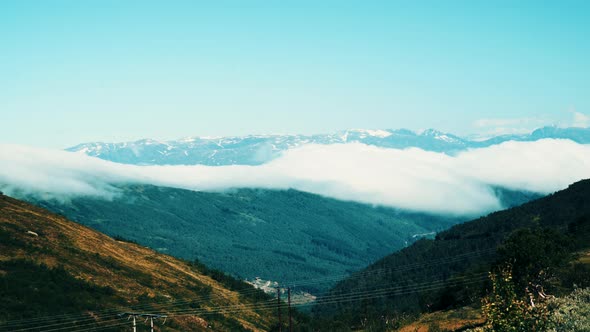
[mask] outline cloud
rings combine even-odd
[[[546,118],[536,117],[526,117],[522,118],[485,118],[476,120],[472,125],[479,130],[479,135],[487,137],[510,134],[522,134],[529,133],[534,130],[550,123]]]
[[[590,116],[587,115],[579,112],[573,111],[573,119],[571,125],[573,127],[578,127],[585,128],[590,127]]]
[[[563,128],[574,127],[578,127],[585,128],[590,127],[590,116],[577,111],[573,108],[560,113],[559,117],[554,118],[546,116],[514,118],[484,118],[474,121],[472,125],[477,129],[476,137],[483,139],[490,138],[495,136],[513,134],[527,134],[539,128],[546,126],[555,126]]]
[[[292,188],[331,197],[425,212],[464,215],[477,215],[502,208],[491,187],[500,186],[512,189],[548,193],[561,189],[578,180],[590,177],[590,146],[582,145],[566,140],[542,140],[534,142],[508,142],[487,148],[468,150],[453,156],[412,148],[403,150],[382,148],[360,144],[308,145],[284,152],[282,156],[266,164],[255,166],[234,165],[230,166],[139,166],[118,164],[74,153],[0,144],[0,188],[7,193],[29,194],[64,199],[82,195],[96,196],[111,199],[117,195],[117,185],[125,183],[143,183],[195,190],[216,191],[242,187],[277,189]]]

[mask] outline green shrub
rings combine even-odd
[[[550,324],[549,313],[546,303],[538,299],[531,293],[525,294],[524,297],[517,294],[515,284],[512,275],[512,267],[508,265],[500,269],[495,273],[490,273],[490,277],[492,284],[492,290],[490,294],[483,299],[483,312],[486,319],[485,331],[496,332],[517,332],[546,331]],[[535,302],[535,306],[530,302]]]
[[[553,324],[552,331],[558,332],[573,331],[590,331],[590,288],[584,289],[576,289],[567,297],[552,299],[549,303],[549,307],[551,311],[551,320]]]

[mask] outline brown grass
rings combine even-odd
[[[474,308],[466,307],[453,310],[444,311],[440,311],[422,315],[418,320],[406,326],[403,327],[398,331],[403,332],[426,332],[430,331],[432,327],[436,327],[440,330],[445,331],[455,331],[462,330],[466,328],[480,325],[485,322],[480,310]]]
[[[39,250],[33,251],[43,253],[32,255],[31,251],[16,247],[7,247],[0,245],[0,260],[6,260],[22,258],[45,264],[51,267],[62,266],[74,276],[95,285],[111,287],[131,304],[135,304],[137,295],[146,294],[152,298],[165,298],[175,300],[202,297],[191,287],[201,287],[208,286],[211,290],[211,299],[203,303],[202,307],[211,307],[245,304],[252,304],[239,299],[239,293],[227,289],[214,280],[200,273],[197,269],[185,262],[132,243],[117,241],[103,234],[36,207],[5,196],[0,196],[0,227],[13,233],[13,238],[24,242]],[[237,320],[245,327],[255,331],[268,329],[272,322],[272,316],[264,311],[245,310],[237,314],[225,314]],[[199,330],[207,327],[207,317],[184,316],[172,319],[186,330]],[[136,279],[136,275],[145,275],[148,281]],[[38,233],[38,237],[25,233],[31,231]],[[110,264],[97,264],[106,261]]]

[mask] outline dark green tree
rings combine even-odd
[[[533,228],[535,229],[522,229],[515,232],[510,236],[498,250],[499,256],[496,266],[504,266],[509,263],[512,266],[511,273],[517,294],[522,295],[528,290],[530,292],[539,293],[543,296],[544,292],[557,286],[557,277],[558,271],[568,264],[572,257],[573,244],[569,237],[552,229]]]

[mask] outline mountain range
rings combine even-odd
[[[151,139],[144,139],[132,142],[112,143],[95,142],[80,144],[65,150],[80,153],[119,163],[142,165],[187,165],[200,164],[213,166],[228,165],[257,165],[265,163],[280,155],[282,151],[308,144],[339,144],[357,142],[378,147],[404,149],[414,147],[429,151],[441,152],[450,154],[464,149],[485,147],[508,141],[532,141],[547,138],[569,139],[582,144],[590,143],[590,128],[571,128],[543,127],[528,134],[495,136],[484,140],[465,138],[431,129],[418,133],[406,129],[382,130],[352,129],[331,134],[304,136],[306,135],[253,135],[237,137],[192,137],[169,141],[159,141]]]

